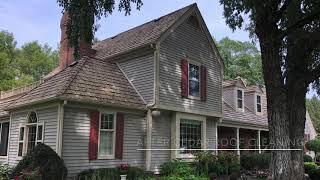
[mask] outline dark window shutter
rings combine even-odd
[[[89,146],[89,150],[88,152],[89,160],[96,160],[98,155],[98,144],[99,126],[99,114],[101,114],[97,111],[94,111],[90,112],[90,129]]]
[[[181,96],[187,98],[188,96],[188,61],[184,59],[182,60],[181,61]]]
[[[207,81],[207,68],[205,66],[201,65],[201,72],[200,70],[201,76],[200,82],[201,86],[201,99],[202,101],[206,101]]]
[[[122,159],[123,155],[123,144],[124,128],[124,114],[122,113],[117,113],[116,122],[116,141],[115,154],[115,158],[118,159]]]

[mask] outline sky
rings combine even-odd
[[[248,32],[241,30],[232,31],[225,23],[225,20],[223,16],[223,7],[220,5],[219,0],[142,0],[144,3],[140,10],[133,10],[130,16],[125,16],[123,12],[118,12],[116,8],[113,14],[101,19],[99,23],[100,27],[96,33],[96,37],[101,40],[111,37],[119,33],[164,15],[193,3],[197,3],[199,9],[212,36],[217,40],[221,40],[222,38],[227,36],[232,39],[243,41],[250,41]],[[24,43],[37,40],[42,44],[47,44],[52,47],[56,48],[60,40],[60,21],[62,14],[62,9],[55,0],[0,0],[0,31],[5,30],[14,34],[18,47],[23,45]],[[314,92],[310,92],[307,97],[313,96]]]

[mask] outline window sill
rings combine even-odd
[[[97,160],[113,160],[116,158],[113,156],[98,156]]]
[[[190,96],[189,94],[188,99],[199,100],[201,100],[200,97],[196,96]]]
[[[0,156],[0,160],[6,160],[7,158],[7,156]]]

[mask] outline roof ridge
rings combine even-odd
[[[194,4],[191,4],[187,6],[181,8],[177,10],[170,13],[164,15],[157,18],[155,18],[138,26],[136,26],[125,31],[119,33],[113,36],[107,38],[98,42],[99,43],[94,44],[93,47],[108,40],[113,38],[114,37],[118,36],[122,34],[127,33],[127,32],[132,30],[143,26],[150,23],[154,22],[156,20],[161,19],[165,17],[169,16],[182,10],[185,9],[189,8],[195,5],[197,3],[192,3]]]
[[[75,70],[72,70],[76,72],[72,72],[71,78],[70,76],[68,80],[69,81],[67,81],[65,86],[57,93],[56,97],[57,97],[65,93],[67,89],[68,89],[75,78],[79,72],[82,68],[83,66],[87,61],[87,56],[85,56],[76,62],[81,63],[77,66],[79,66],[77,70],[75,67]],[[82,62],[78,62],[81,61],[81,60],[83,59],[83,61]]]

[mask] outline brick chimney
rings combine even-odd
[[[59,69],[61,70],[69,66],[74,60],[73,53],[74,53],[74,49],[70,46],[70,42],[67,35],[67,27],[69,19],[69,16],[67,12],[65,12],[62,17],[61,20],[60,24],[61,32],[60,51],[60,58]],[[87,56],[92,55],[96,52],[92,49],[91,44],[83,41],[80,41],[79,44],[79,53],[80,59],[82,56],[89,55]]]

